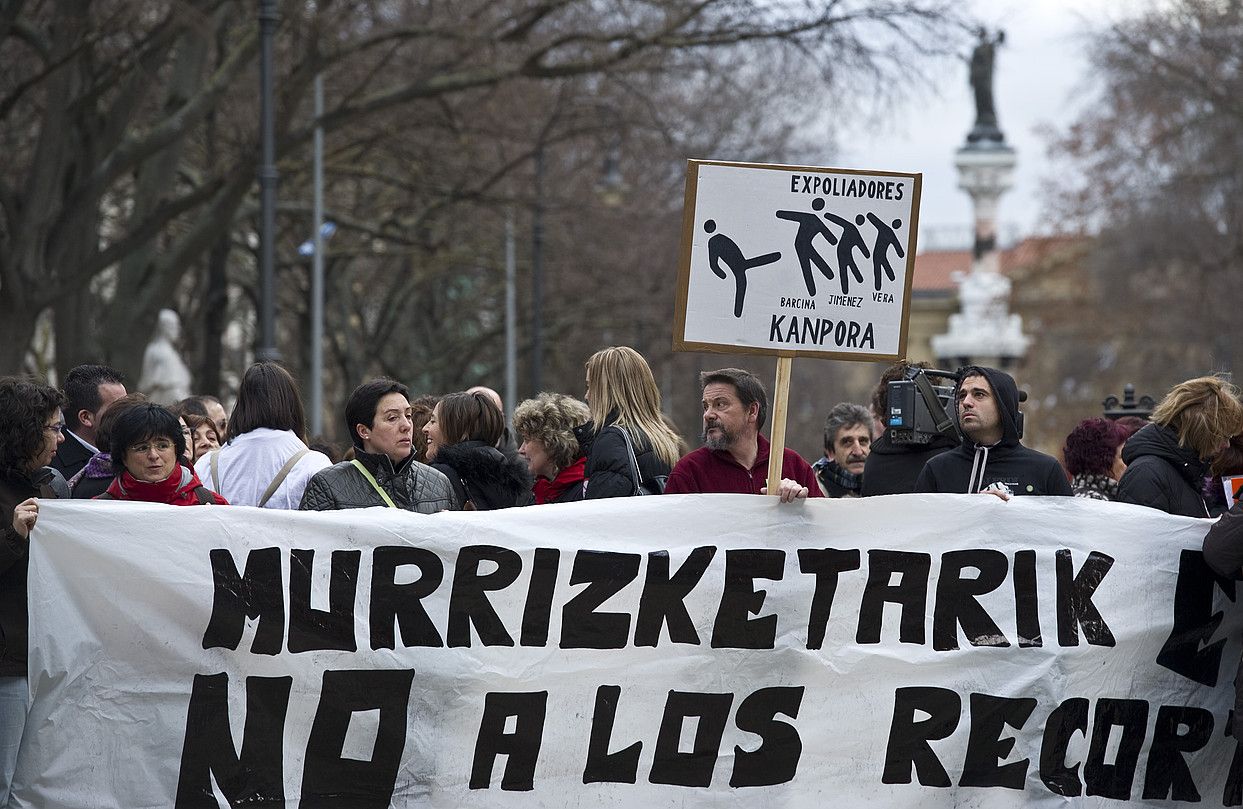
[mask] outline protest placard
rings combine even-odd
[[[895,360],[904,356],[922,174],[691,160],[688,164],[674,340],[674,349],[864,360]]]
[[[492,512],[420,515],[388,509],[303,513],[232,507],[181,508],[131,503],[46,502],[32,538],[30,567],[31,711],[18,766],[13,806],[67,809],[247,806],[300,807],[812,807],[1040,807],[1240,803],[1243,760],[1227,731],[1241,627],[1235,584],[1209,574],[1198,551],[1207,523],[1130,505],[1071,499],[922,495],[787,504],[746,495],[692,495],[595,501]]]

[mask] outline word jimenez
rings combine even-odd
[[[236,650],[250,634],[249,652],[259,655],[359,649],[356,627],[367,627],[369,647],[547,647],[555,604],[560,616],[559,648],[601,650],[660,645],[664,629],[670,644],[702,644],[686,603],[719,553],[725,555],[720,597],[707,642],[715,649],[774,649],[787,615],[765,614],[766,591],[784,579],[787,558],[782,549],[695,547],[675,570],[665,549],[639,554],[579,549],[568,560],[555,548],[535,548],[519,626],[507,626],[488,598],[517,583],[525,563],[520,553],[497,545],[468,545],[457,552],[451,580],[446,581],[446,561],[430,550],[403,545],[372,548],[365,620],[359,619],[361,550],[333,550],[328,561],[307,549],[284,552],[276,547],[251,550],[240,565],[228,549],[210,550],[215,599],[202,647]],[[1185,757],[1204,747],[1216,724],[1210,710],[1159,704],[1151,737],[1146,700],[1072,697],[1044,709],[1043,723],[1032,721],[1038,700],[910,685],[896,689],[881,783],[948,787],[953,784],[930,742],[947,738],[962,723],[970,726],[958,786],[1024,789],[1030,761],[1005,762],[1016,744],[1009,732],[1044,726],[1037,772],[1050,793],[1129,798],[1145,740],[1149,742],[1143,787],[1144,799],[1201,800]],[[796,550],[797,572],[815,580],[802,628],[806,650],[821,650],[843,576],[865,576],[861,599],[841,611],[852,616],[855,644],[877,644],[890,632],[900,643],[927,645],[941,653],[959,649],[960,632],[971,646],[1041,648],[1045,642],[1038,612],[1039,551],[956,550],[934,555],[909,551],[803,548]],[[669,690],[646,779],[653,784],[710,787],[731,713],[737,728],[760,738],[754,749],[733,748],[730,787],[772,786],[794,780],[804,745],[797,726],[806,686],[782,684],[742,694]],[[321,701],[308,744],[303,796],[364,777],[370,785],[355,805],[388,806],[401,758],[408,698],[416,670],[326,670]],[[269,799],[280,790],[281,720],[293,678],[247,677],[247,715],[239,759],[228,716],[227,674],[195,676],[176,805],[205,806],[212,776],[223,785],[245,780]],[[496,760],[505,758],[501,790],[533,790],[550,693],[545,691],[487,692],[470,767],[469,788],[492,789]],[[1078,561],[1070,549],[1051,552],[1057,646],[1114,646],[1114,634],[1092,600],[1115,560],[1094,550]],[[1185,550],[1179,585],[1181,601],[1159,663],[1192,676],[1216,678],[1218,656],[1199,648],[1221,619],[1208,614],[1213,583],[1197,553]],[[618,711],[627,709],[621,687],[602,683],[596,689],[582,775],[583,783],[637,783],[643,740],[614,737]],[[376,748],[370,765],[343,766],[339,756],[352,710],[380,710]],[[1005,585],[1015,625],[1003,629],[979,600]],[[329,610],[311,607],[312,576],[318,564],[329,565]],[[1236,756],[1222,802],[1238,806],[1243,782],[1243,757]],[[641,578],[636,604],[625,612],[601,607]],[[1065,763],[1077,735],[1091,743],[1084,765]],[[447,613],[433,618],[422,602],[447,588]],[[560,565],[568,564],[576,594],[564,599],[557,586]],[[681,749],[686,722],[696,722],[691,751]],[[898,609],[897,627],[884,625],[885,607]],[[1119,752],[1107,752],[1111,738],[1121,736]]]

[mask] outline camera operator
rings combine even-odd
[[[957,442],[953,438],[943,435],[933,436],[928,443],[905,443],[893,441],[888,430],[889,403],[888,392],[889,383],[907,378],[911,369],[930,367],[927,362],[911,363],[897,363],[886,369],[872,394],[871,405],[872,415],[882,426],[878,437],[872,444],[864,468],[861,497],[914,492],[916,480],[928,460],[956,446]]]
[[[1011,495],[1049,495],[1072,496],[1072,489],[1063,468],[1056,458],[1025,447],[1020,442],[1018,405],[1019,395],[1015,381],[1010,375],[993,368],[971,366],[961,370],[955,394],[958,423],[965,437],[959,447],[929,459],[916,482],[916,492],[964,493],[989,492],[1008,500]]]

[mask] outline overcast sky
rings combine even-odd
[[[971,0],[975,15],[993,29],[999,26],[1006,31],[1006,41],[997,53],[994,90],[1000,125],[1009,144],[1018,151],[1014,187],[1002,197],[999,210],[1002,240],[1008,242],[1015,229],[1020,236],[1048,229],[1041,224],[1041,184],[1055,171],[1047,154],[1048,138],[1039,131],[1043,126],[1063,130],[1071,121],[1088,86],[1084,34],[1107,16],[1116,19],[1122,9],[1132,10],[1144,4],[1125,0]],[[948,64],[936,95],[917,97],[894,110],[889,129],[843,139],[843,167],[924,172],[920,221],[920,250],[957,245],[942,243],[968,237],[971,218],[969,197],[958,189],[953,157],[974,121],[974,102],[964,61],[956,71]]]

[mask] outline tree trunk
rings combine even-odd
[[[208,256],[206,279],[202,305],[203,331],[202,363],[196,389],[219,396],[223,394],[222,387],[222,343],[228,320],[228,291],[227,262],[230,249],[230,243],[226,234],[213,246]]]
[[[56,366],[59,378],[63,379],[68,370],[75,366],[89,362],[100,362],[103,358],[98,356],[90,357],[86,356],[84,350],[89,343],[87,313],[90,295],[88,291],[82,290],[61,297],[53,304],[53,322],[56,339]]]
[[[7,375],[23,373],[26,351],[33,341],[38,314],[33,308],[26,305],[18,295],[0,295],[0,374]]]
[[[146,345],[153,333],[159,311],[167,307],[189,265],[169,268],[167,272],[156,272],[158,248],[157,237],[147,241],[120,262],[117,273],[116,294],[104,313],[102,339],[110,349],[108,353],[125,373],[137,372],[135,379],[141,375],[141,364]],[[137,173],[130,221],[140,223],[172,195],[177,183],[177,174],[186,142],[183,138],[142,163]],[[199,88],[206,63],[208,40],[199,29],[189,26],[178,40],[168,93],[163,107],[168,114],[179,108]]]
[[[222,397],[223,336],[228,323],[228,281],[227,266],[231,243],[229,232],[225,232],[213,244],[207,256],[201,311],[203,341],[196,389]],[[207,165],[218,165],[220,160],[220,146],[216,112],[214,108],[204,119],[204,148]],[[226,49],[223,26],[216,34],[217,71],[222,66]]]

